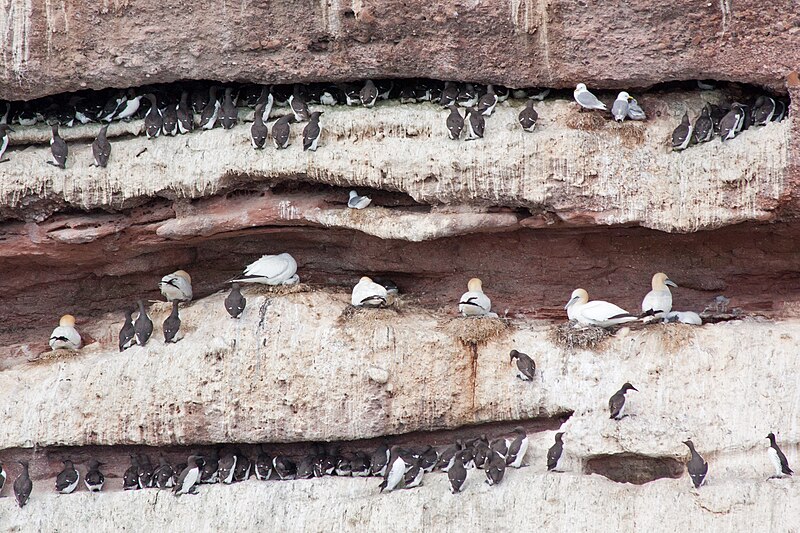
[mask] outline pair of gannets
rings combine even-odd
[[[616,305],[605,301],[590,301],[586,290],[580,288],[573,291],[570,299],[565,306],[569,319],[577,321],[579,324],[602,327],[608,327],[638,320],[639,316],[633,315]],[[663,318],[672,310],[672,296],[668,286],[678,287],[663,273],[656,273],[652,279],[652,289],[645,297],[642,302],[642,311],[645,315]]]

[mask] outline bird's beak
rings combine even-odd
[[[569,308],[573,303],[579,299],[579,297],[575,296],[577,297],[574,297],[568,301],[564,308],[565,310]]]
[[[637,391],[638,393],[638,389],[634,388],[636,387],[631,386],[631,390]]]
[[[677,288],[678,286],[672,280],[668,279],[664,281],[665,285],[671,286]]]

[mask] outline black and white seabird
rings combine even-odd
[[[15,132],[12,128],[6,124],[0,124],[0,163],[9,161],[9,159],[3,157],[9,144],[10,139],[8,133],[9,132]]]
[[[65,169],[68,152],[68,148],[66,142],[60,137],[58,129],[58,123],[52,125],[51,129],[52,130],[50,143],[53,160],[47,163],[62,169]]]
[[[508,442],[504,437],[500,437],[493,439],[490,443],[490,449],[491,451],[500,455],[505,459],[507,455],[508,451]]]
[[[693,128],[689,120],[688,111],[683,114],[681,123],[675,128],[672,134],[672,149],[675,151],[680,151],[685,149],[691,144]]]
[[[533,132],[538,120],[538,114],[534,108],[534,101],[529,99],[524,109],[519,113],[518,120],[523,130],[527,132]]]
[[[217,451],[213,450],[208,457],[204,459],[204,463],[201,472],[200,483],[211,484],[218,483],[219,480],[218,475],[218,468],[219,464]]]
[[[483,138],[485,127],[485,120],[483,116],[474,109],[476,108],[468,107],[466,113],[465,119],[466,133],[466,140],[473,140]]]
[[[257,457],[254,466],[254,472],[257,479],[262,481],[267,480],[271,477],[273,467],[272,458],[271,456],[262,450]]]
[[[224,302],[225,308],[232,318],[239,318],[239,317],[245,309],[247,300],[240,292],[240,287],[238,283],[233,283],[231,291],[225,299]]]
[[[179,333],[181,322],[179,315],[179,302],[175,299],[172,303],[173,305],[171,313],[165,320],[163,324],[164,343],[174,343],[179,341],[183,337]]]
[[[353,476],[366,477],[370,475],[370,460],[366,453],[362,451],[356,451],[351,462],[351,472]]]
[[[145,132],[148,139],[152,139],[156,138],[161,134],[163,125],[163,116],[160,109],[159,109],[156,96],[152,93],[148,93],[146,97],[150,102],[150,108],[145,116],[144,120]]]
[[[109,160],[111,149],[111,145],[107,138],[107,134],[108,124],[102,126],[96,138],[92,144],[92,150],[94,161],[94,166],[105,168]],[[2,155],[1,150],[0,155]]]
[[[88,470],[84,480],[85,485],[90,492],[100,492],[103,488],[105,477],[99,469],[104,463],[92,459],[89,463]]]
[[[300,85],[295,84],[293,93],[289,98],[289,105],[293,115],[294,121],[298,122],[302,122],[307,120],[309,116],[309,112],[307,104],[300,90]]]
[[[236,451],[236,455],[237,459],[234,471],[234,481],[239,482],[246,481],[250,476],[252,469],[252,462],[248,457],[239,451]]]
[[[192,109],[188,104],[188,91],[182,91],[180,100],[176,107],[176,115],[178,131],[181,134],[185,134],[193,131],[195,125],[194,122],[194,118]]]
[[[782,121],[786,114],[787,104],[782,101],[779,98],[776,102],[776,109],[772,117],[771,122],[778,122]]]
[[[159,459],[159,465],[153,472],[153,486],[160,489],[172,488],[174,485],[174,472],[172,467],[162,455]]]
[[[352,467],[353,455],[346,453],[340,456],[336,465],[335,471],[335,475],[345,477],[352,476],[353,466]]]
[[[691,453],[691,458],[687,464],[687,469],[694,487],[698,488],[703,485],[708,471],[708,464],[698,452],[695,449],[693,442],[688,440],[683,442],[689,449]]]
[[[765,437],[770,440],[770,445],[767,451],[771,462],[775,469],[775,475],[769,478],[780,478],[793,475],[793,471],[789,466],[787,458],[777,444],[775,434],[771,432]]]
[[[452,465],[452,462],[456,454],[463,450],[463,443],[458,439],[455,444],[450,445],[443,448],[438,451],[439,460],[436,465],[437,468],[446,473]]]
[[[491,116],[499,100],[492,84],[487,85],[487,93],[480,97],[477,106],[477,112],[484,116]]]
[[[0,492],[4,486],[7,476],[6,472],[4,471],[2,462],[0,462]]]
[[[316,111],[310,114],[309,121],[303,131],[303,150],[316,151],[319,139],[322,131],[319,122],[319,118],[322,113],[321,111]]]
[[[185,494],[196,494],[198,485],[200,478],[200,473],[203,463],[202,457],[196,456],[189,456],[186,467],[181,473],[173,489],[175,496],[179,496]]]
[[[20,460],[19,463],[23,469],[19,476],[14,480],[13,489],[16,501],[20,508],[24,507],[28,502],[33,486],[32,482],[29,475],[29,464],[27,460]]]
[[[217,122],[219,115],[221,105],[217,96],[217,86],[211,86],[209,90],[209,97],[207,103],[203,108],[200,117],[199,127],[205,130],[213,129]]]
[[[135,490],[140,488],[139,483],[139,472],[138,461],[135,455],[130,455],[131,466],[123,473],[123,490]]]
[[[178,125],[177,106],[171,103],[162,110],[163,123],[162,128],[164,135],[170,136],[174,136],[178,134]]]
[[[370,464],[371,464],[370,471],[372,476],[384,476],[387,468],[390,457],[390,449],[386,444],[382,444],[372,453]]]
[[[533,381],[535,369],[536,368],[535,363],[527,354],[515,350],[511,350],[510,355],[510,361],[512,364],[516,358],[517,374],[518,378],[524,381]]]
[[[758,126],[763,126],[772,120],[777,107],[776,101],[770,97],[762,95],[757,99],[753,110],[752,117],[753,125]]]
[[[232,97],[233,88],[227,87],[224,93],[223,103],[222,103],[219,114],[219,119],[224,129],[232,129],[238,122],[238,112]]]
[[[152,321],[148,315],[142,300],[138,300],[138,305],[139,313],[134,324],[135,338],[136,344],[143,346],[148,342],[153,330],[153,325]]]
[[[406,463],[406,470],[403,476],[403,489],[409,489],[421,486],[423,478],[425,472],[421,465],[421,457],[413,457],[410,464]]]
[[[64,468],[56,477],[55,487],[58,492],[62,494],[69,494],[75,491],[79,483],[80,477],[71,460],[63,460]]]
[[[121,352],[135,344],[135,331],[132,319],[132,311],[128,309],[124,310],[125,318],[125,322],[119,333],[119,351]]]
[[[609,405],[610,418],[618,420],[622,419],[625,415],[623,413],[625,405],[626,393],[629,390],[639,391],[631,384],[627,382],[614,394],[610,397],[608,405]]]
[[[376,101],[378,97],[378,90],[376,86],[372,80],[366,80],[365,84],[359,93],[359,99],[361,103],[364,107],[370,108],[374,106]]]
[[[127,120],[134,116],[139,109],[141,100],[143,95],[136,96],[133,90],[130,88],[125,100],[123,100],[117,108],[113,117],[114,120]]]
[[[483,469],[491,454],[491,449],[485,435],[481,435],[481,437],[474,442],[472,447],[473,455],[473,463],[476,469]]]
[[[721,118],[719,125],[720,131],[720,135],[722,142],[733,138],[741,131],[745,116],[743,107],[739,104],[735,103],[732,106],[730,111]]]
[[[451,493],[455,494],[462,491],[467,477],[467,472],[464,463],[463,451],[458,451],[453,457],[450,465],[447,471],[449,481],[451,489]]]
[[[284,149],[289,146],[290,132],[290,123],[295,121],[294,115],[288,114],[278,119],[273,125],[271,134],[273,143],[277,149]]]
[[[152,486],[154,468],[148,456],[142,453],[138,458],[138,483],[140,489],[148,488]]]
[[[312,479],[315,475],[315,464],[317,460],[322,458],[314,455],[308,455],[303,457],[297,462],[295,476],[296,479]],[[320,478],[322,474],[320,468]]]
[[[268,128],[263,121],[263,114],[264,104],[263,103],[256,105],[254,116],[254,121],[250,128],[250,137],[251,143],[254,149],[262,149],[265,145],[268,134]]]
[[[516,435],[508,444],[508,450],[506,456],[506,462],[507,466],[515,468],[520,468],[527,465],[524,462],[524,458],[527,452],[529,442],[527,433],[523,427],[519,426],[513,430]]]
[[[471,83],[465,83],[458,93],[457,102],[459,106],[469,108],[474,107],[478,102],[478,94],[473,84]]]
[[[183,462],[185,463],[178,463],[173,469],[173,488],[177,483],[180,475],[187,467],[187,463]]]
[[[105,122],[111,122],[121,108],[122,109],[127,101],[127,96],[124,91],[119,91],[107,101],[97,117],[98,121]]]
[[[273,467],[276,474],[280,480],[288,480],[295,479],[296,473],[297,471],[294,462],[286,456],[276,456],[273,460]]]
[[[446,81],[440,97],[440,104],[444,107],[449,107],[456,104],[458,99],[459,91],[458,85],[454,82],[450,81]]]
[[[616,122],[623,122],[627,117],[629,109],[629,100],[630,96],[627,92],[623,91],[618,94],[618,95],[612,106],[611,112],[612,116]]]
[[[261,91],[260,95],[256,102],[256,108],[260,105],[262,106],[260,111],[262,123],[266,124],[269,120],[271,112],[274,102],[274,98],[270,91],[268,87],[264,86]]]
[[[218,474],[220,482],[227,484],[233,483],[235,470],[238,457],[233,452],[228,451],[223,453],[219,459]]]
[[[451,110],[446,120],[446,126],[448,131],[448,135],[451,140],[457,140],[460,138],[464,125],[464,120],[455,104],[451,104],[447,107]]]
[[[499,484],[502,480],[504,476],[506,467],[506,462],[505,457],[495,451],[492,451],[487,459],[485,467],[485,471],[487,479],[487,483],[491,486]]]
[[[390,451],[390,456],[383,476],[383,480],[379,486],[380,492],[391,491],[397,488],[403,480],[406,470],[407,464],[401,456],[402,451],[399,446],[393,446]]]
[[[558,432],[555,436],[555,444],[548,450],[547,457],[547,467],[548,471],[558,471],[563,451],[563,432]]]
[[[707,103],[702,110],[700,116],[695,121],[693,129],[694,141],[697,143],[702,143],[710,141],[712,139],[714,132],[713,122],[710,115],[710,107]]]

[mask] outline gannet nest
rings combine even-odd
[[[458,317],[452,319],[443,326],[443,329],[450,335],[458,338],[461,343],[466,345],[471,344],[480,344],[485,342],[492,338],[498,337],[510,328],[510,322],[506,319],[490,317]]]
[[[314,289],[309,285],[305,283],[298,283],[294,285],[285,285],[273,286],[261,284],[248,284],[255,289],[256,294],[262,294],[285,295],[299,293],[313,292]]]
[[[570,321],[559,325],[555,327],[551,330],[551,338],[554,343],[569,349],[595,349],[607,338],[611,336],[610,332],[602,328],[593,326],[576,327],[574,322]]]

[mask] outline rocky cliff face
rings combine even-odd
[[[524,101],[511,99],[498,105],[481,142],[448,141],[444,127],[447,112],[432,104],[381,102],[374,108],[326,108],[319,151],[305,153],[295,125],[288,150],[255,152],[248,143],[249,124],[147,141],[141,119],[111,124],[112,160],[105,170],[89,166],[96,125],[64,128],[70,151],[66,171],[47,166],[49,131],[44,125],[21,128],[11,137],[10,161],[0,164],[0,415],[0,459],[10,477],[0,496],[10,496],[19,458],[31,459],[35,494],[24,510],[0,497],[0,531],[163,528],[219,532],[234,525],[271,530],[449,531],[542,529],[661,530],[668,512],[672,529],[792,531],[800,497],[791,480],[771,480],[764,435],[774,430],[791,465],[798,461],[796,353],[800,166],[798,62],[800,15],[783,5],[578,3],[547,1],[412,3],[334,1],[272,4],[42,4],[13,0],[0,7],[0,99],[21,100],[69,91],[198,79],[263,83],[417,77],[561,88],[587,81],[607,100],[613,89],[635,87],[650,120],[620,124],[577,110],[565,91],[536,105],[541,119],[534,134],[523,133],[515,121]],[[247,482],[202,488],[200,496],[175,498],[157,490],[121,491],[129,453],[162,455],[173,463],[230,444],[255,457],[260,447],[297,458],[321,442],[347,452],[372,449],[381,443],[446,445],[458,438],[504,435],[520,423],[531,437],[527,468],[508,471],[502,485],[489,488],[481,471],[470,470],[464,494],[450,495],[445,474],[428,474],[419,489],[380,495],[377,478]],[[713,319],[701,327],[659,324],[616,331],[590,350],[564,344],[564,304],[576,286],[635,312],[655,271],[670,273],[676,309],[708,310]],[[669,150],[669,136],[685,111],[696,116],[706,101],[721,102],[731,94],[664,82],[701,78],[760,86],[790,98],[789,119],[676,153]],[[196,299],[181,308],[185,339],[162,345],[160,325],[170,310],[161,302],[150,307],[157,330],[148,346],[116,351],[122,310],[138,298],[158,300],[157,280],[180,267],[192,273]],[[260,255],[287,251],[296,256],[303,285],[291,291],[247,287],[248,307],[240,320],[230,319],[222,306],[227,281]],[[73,458],[83,474],[91,457],[103,460],[108,481],[104,494],[55,495],[53,481],[64,458]],[[401,302],[386,310],[353,310],[348,290],[364,274],[390,276],[401,288]],[[458,298],[474,275],[482,278],[500,319],[467,320],[456,315]],[[74,313],[87,345],[77,353],[51,353],[45,342],[60,314]],[[688,437],[711,464],[707,487],[692,491],[684,468]],[[607,400],[627,380],[637,385],[622,421],[608,419]],[[533,383],[521,382],[508,362],[511,348],[529,353],[538,365]],[[556,430],[565,432],[564,473],[547,473],[544,460]],[[344,207],[352,187],[373,197],[373,206],[360,212]],[[732,300],[727,311],[712,303],[722,293]]]

